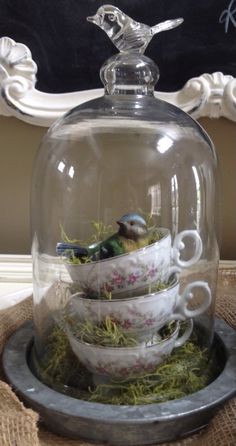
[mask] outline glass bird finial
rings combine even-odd
[[[165,21],[151,27],[142,23],[137,22],[113,5],[104,5],[99,8],[94,16],[88,17],[86,19],[103,29],[120,52],[143,54],[152,38],[157,33],[177,27],[183,22],[183,18],[179,18]]]

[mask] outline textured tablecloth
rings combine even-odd
[[[0,446],[90,446],[90,443],[79,440],[72,440],[60,437],[49,432],[43,427],[39,421],[38,414],[31,410],[26,408],[18,399],[4,379],[3,371],[0,368]],[[207,427],[199,433],[186,439],[168,444],[178,446],[236,446],[236,397],[225,405],[218,413]],[[216,305],[216,316],[222,318],[231,326],[236,330],[236,268],[221,268],[219,271],[217,296]],[[11,334],[24,322],[32,317],[32,299],[30,297],[13,307],[0,312],[0,351],[1,353],[6,341]]]

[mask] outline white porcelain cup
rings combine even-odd
[[[101,375],[104,377],[125,379],[131,377],[138,377],[155,371],[156,367],[164,361],[166,357],[170,355],[175,348],[183,345],[191,335],[193,327],[193,321],[190,319],[182,336],[178,338],[180,325],[177,320],[175,331],[168,337],[162,340],[152,344],[143,342],[134,347],[105,347],[97,345],[85,343],[75,338],[72,334],[68,332],[68,338],[72,349],[78,359],[88,370],[97,375]]]
[[[70,316],[79,321],[91,321],[93,324],[98,325],[105,321],[107,317],[111,318],[124,332],[133,333],[140,339],[149,339],[153,332],[158,330],[169,321],[174,320],[185,320],[189,318],[193,318],[205,312],[211,302],[211,291],[207,282],[201,281],[196,281],[188,284],[181,294],[179,292],[180,285],[177,279],[174,284],[166,287],[166,289],[145,295],[124,299],[98,300],[85,298],[82,293],[77,293],[72,296],[64,311],[67,316]],[[201,291],[202,298],[200,303],[192,310],[188,307],[190,302],[198,291]]]
[[[172,272],[180,272],[182,268],[187,268],[194,264],[200,259],[202,252],[202,242],[197,230],[185,230],[176,235],[172,245],[170,231],[165,228],[159,228],[163,235],[160,240],[150,245],[132,252],[100,261],[76,265],[67,263],[66,266],[73,282],[78,284],[82,291],[88,293],[95,293],[99,294],[104,291],[110,291],[114,294],[121,297],[128,293],[134,294],[136,290],[145,289],[149,284],[157,282],[159,280],[166,280]],[[193,253],[188,260],[181,259],[181,252],[183,252],[185,247],[184,240],[191,238],[194,243]]]

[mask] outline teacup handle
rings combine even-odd
[[[189,319],[187,323],[187,325],[186,329],[181,337],[177,338],[175,341],[174,348],[179,347],[185,344],[186,341],[188,340],[192,333],[193,329],[193,320],[191,319]]]
[[[187,318],[193,318],[201,314],[208,308],[210,304],[212,299],[211,292],[210,288],[207,282],[201,281],[196,281],[187,285],[182,295],[178,295],[176,309],[173,315],[172,314],[173,319],[177,319],[184,320]],[[188,303],[194,296],[192,290],[195,288],[201,288],[205,291],[204,300],[201,305],[197,308],[193,310],[187,308]]]
[[[178,275],[181,273],[181,268],[177,266],[173,266],[169,267],[169,268],[167,272],[167,276],[165,278],[166,282],[168,282],[170,280],[171,276],[175,274]]]
[[[172,252],[172,258],[175,264],[176,265],[182,268],[187,268],[193,265],[200,259],[202,252],[202,242],[201,238],[199,234],[196,230],[184,230],[177,234],[174,239],[173,243]],[[185,247],[184,241],[182,240],[186,237],[192,237],[195,242],[195,251],[191,259],[185,261],[180,259],[180,251],[182,251]]]

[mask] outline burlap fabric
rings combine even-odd
[[[49,432],[40,424],[38,414],[27,408],[21,403],[8,385],[4,380],[3,372],[0,370],[1,379],[0,384],[0,446],[91,446],[91,443],[86,442],[79,440],[72,440],[60,437]],[[169,443],[169,446],[236,446],[236,397],[225,405],[214,418],[206,429],[196,435],[180,441]],[[230,325],[236,329],[236,269],[221,269],[219,273],[217,298],[216,307],[216,315],[224,320]],[[0,352],[1,352],[8,337],[12,333],[25,321],[32,317],[32,301],[30,297],[27,300],[7,310],[0,312]]]

